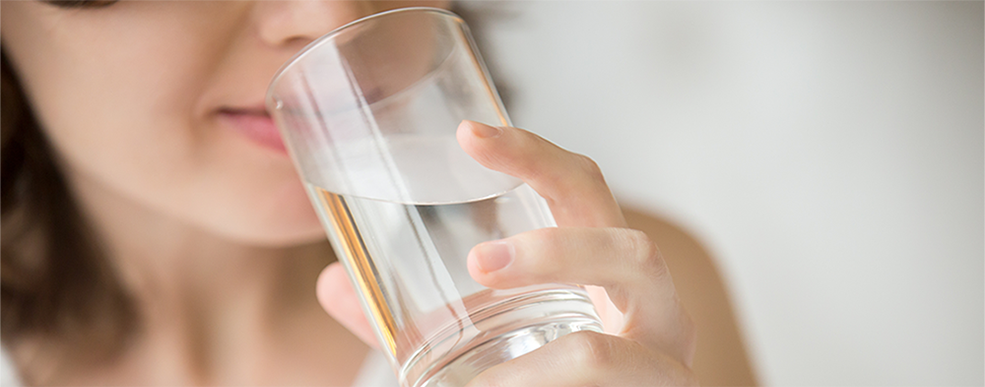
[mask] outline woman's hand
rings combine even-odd
[[[530,353],[486,370],[470,382],[468,386],[575,386],[682,385],[697,384],[690,370],[696,339],[694,324],[680,303],[669,273],[657,247],[644,233],[626,228],[626,223],[596,164],[587,157],[567,151],[527,131],[510,127],[498,128],[468,121],[458,127],[457,138],[464,150],[484,166],[522,179],[547,200],[559,227],[531,231],[500,240],[482,243],[473,248],[468,257],[468,271],[477,282],[491,288],[509,288],[541,283],[574,283],[586,285],[608,333],[578,332],[564,336]],[[341,323],[373,346],[375,339],[339,264],[332,264],[319,278],[318,293],[324,307]]]

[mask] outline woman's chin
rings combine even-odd
[[[229,203],[218,212],[211,214],[210,218],[215,221],[219,232],[245,244],[274,248],[295,246],[323,241],[326,239],[326,235],[317,216],[300,184],[290,184],[271,195],[266,195],[259,199],[236,203]]]
[[[231,216],[214,216],[191,221],[197,223],[202,231],[239,244],[267,248],[284,248],[326,241],[327,236],[314,212],[308,205],[305,211],[291,211],[290,205],[278,216],[252,217],[240,217],[236,219]],[[245,213],[239,212],[240,216]]]
[[[326,234],[320,226],[315,227],[293,228],[273,228],[261,227],[245,229],[241,228],[234,230],[228,230],[224,234],[229,238],[243,244],[266,248],[284,248],[315,243],[326,241]]]

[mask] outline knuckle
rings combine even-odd
[[[632,253],[630,254],[635,260],[634,264],[646,274],[661,278],[667,274],[667,268],[664,262],[658,245],[643,231],[629,229],[625,235],[626,242]]]
[[[576,165],[590,180],[604,184],[605,182],[601,169],[598,164],[594,160],[587,156],[579,154],[575,154]]]
[[[512,132],[515,136],[514,148],[517,154],[528,156],[529,161],[541,159],[544,154],[552,152],[556,146],[549,141],[538,135],[529,131],[523,129],[513,128]]]
[[[570,353],[574,355],[576,363],[590,370],[595,370],[604,369],[613,366],[617,361],[617,351],[614,347],[614,344],[610,337],[604,334],[591,331],[581,331],[569,334],[569,344],[572,348]]]

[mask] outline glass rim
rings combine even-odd
[[[277,70],[269,83],[265,97],[265,103],[268,109],[273,108],[272,103],[273,92],[276,85],[283,75],[295,64],[299,62],[309,53],[319,46],[331,40],[355,26],[373,20],[396,14],[411,13],[432,13],[441,15],[452,18],[461,24],[465,21],[458,15],[446,9],[431,7],[406,7],[388,10],[372,14],[347,23],[319,37],[306,45],[296,53]]]

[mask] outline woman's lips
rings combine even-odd
[[[220,109],[218,113],[220,120],[222,120],[236,132],[243,135],[257,144],[269,149],[285,154],[287,153],[286,149],[279,132],[271,117],[265,110],[255,109]]]

